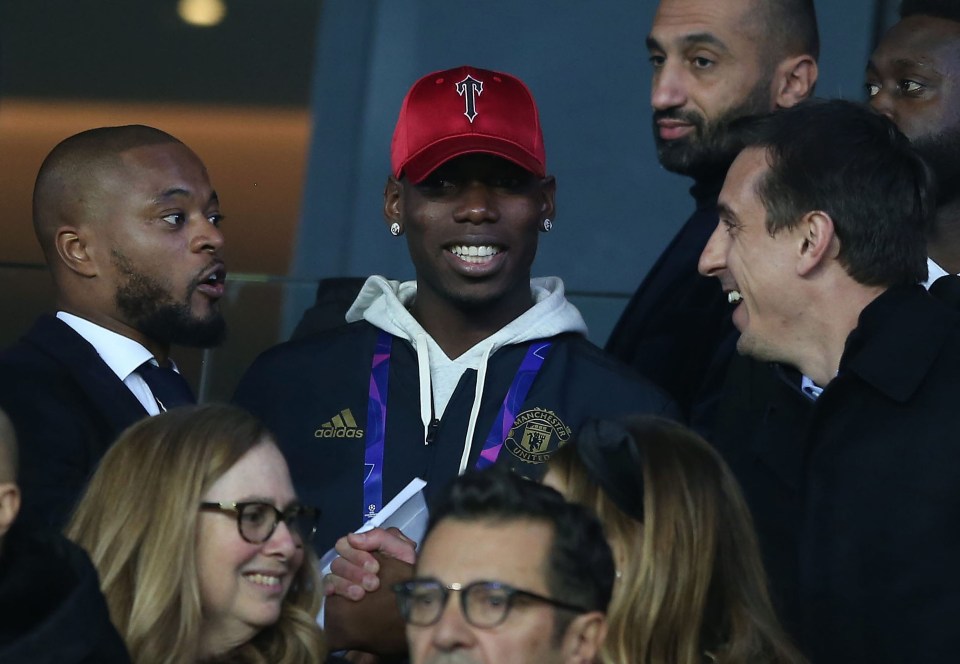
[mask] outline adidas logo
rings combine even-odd
[[[358,427],[355,419],[350,409],[348,408],[343,410],[329,421],[322,424],[314,433],[316,438],[362,438],[364,435],[364,430]]]

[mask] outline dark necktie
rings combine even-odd
[[[147,360],[135,370],[146,382],[162,412],[178,406],[195,404],[196,400],[189,386],[184,378],[171,367],[160,367]]]

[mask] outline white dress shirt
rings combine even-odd
[[[158,364],[152,353],[136,341],[72,314],[60,311],[55,315],[91,344],[104,362],[128,388],[150,415],[159,414],[160,408],[156,399],[145,381],[135,370],[147,360]],[[179,372],[171,360],[171,365]]]

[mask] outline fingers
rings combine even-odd
[[[366,594],[366,591],[363,586],[352,582],[336,574],[332,573],[325,576],[323,580],[323,591],[326,596],[339,596],[354,601],[361,601]],[[379,580],[374,577],[376,587],[379,587]]]
[[[324,589],[326,596],[336,595],[356,601],[362,599],[367,592],[373,592],[380,588],[381,582],[379,576],[381,564],[373,554],[376,553],[412,565],[416,562],[416,543],[404,535],[399,529],[391,528],[387,530],[377,528],[364,533],[352,533],[340,538],[334,547],[339,555],[331,564],[331,574],[325,578]]]
[[[416,560],[416,543],[404,535],[398,528],[390,528],[386,530],[380,528],[376,528],[364,533],[354,533],[347,536],[348,542],[355,548],[368,552],[376,551],[410,564],[414,564]]]

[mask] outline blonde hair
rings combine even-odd
[[[637,446],[642,463],[643,523],[621,511],[591,476],[572,444],[560,449],[548,463],[566,490],[566,498],[595,509],[619,561],[619,575],[608,612],[608,633],[601,653],[603,664],[701,664],[706,658],[722,664],[797,664],[805,662],[780,627],[771,603],[752,520],[737,483],[721,458],[702,438],[682,425],[657,417],[632,417],[621,421]]]
[[[173,664],[198,661],[202,612],[196,560],[196,536],[199,503],[209,487],[251,449],[271,436],[250,414],[229,405],[210,405],[175,409],[139,422],[126,430],[104,456],[67,528],[66,535],[87,550],[98,571],[111,616],[135,662]],[[280,620],[222,658],[237,662],[298,664],[322,660],[325,652],[324,636],[314,621],[321,601],[313,551],[306,546],[306,556],[283,603]]]

